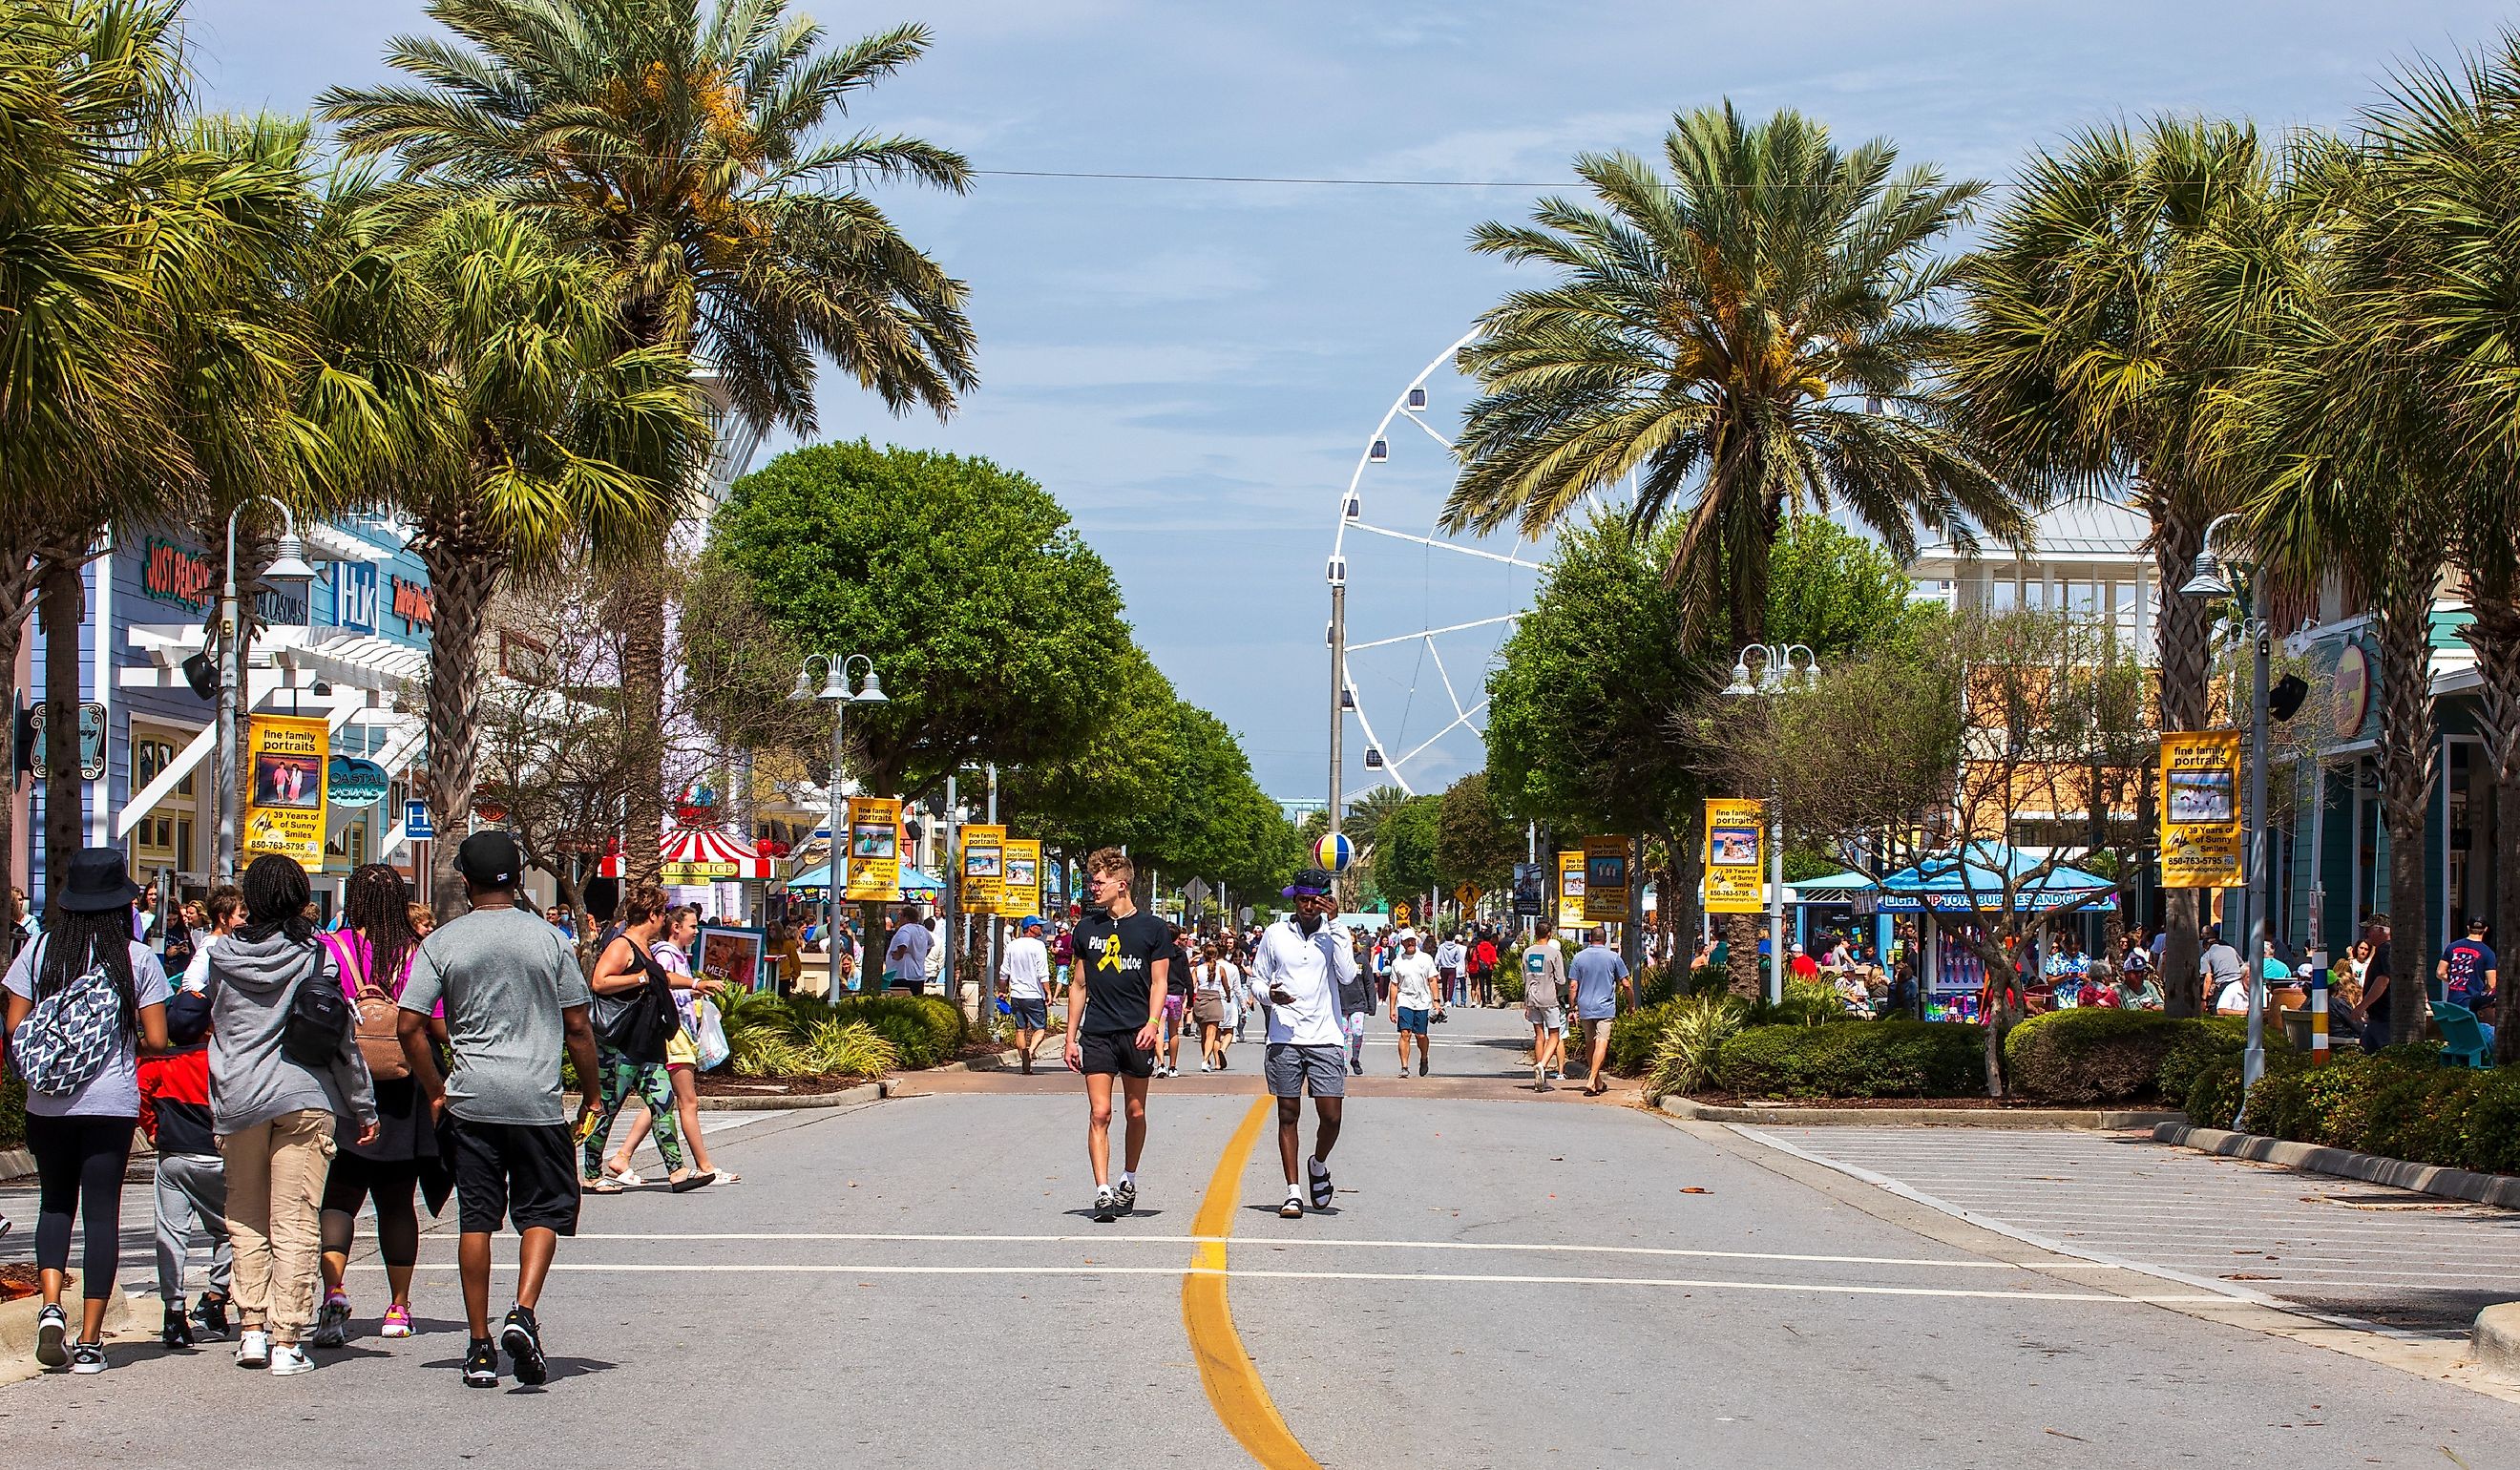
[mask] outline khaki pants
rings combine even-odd
[[[335,1116],[328,1110],[304,1108],[218,1138],[226,1172],[228,1224],[234,1246],[234,1295],[243,1329],[267,1326],[275,1343],[296,1343],[313,1318],[320,1267],[320,1202],[335,1148]]]

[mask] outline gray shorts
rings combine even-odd
[[[1284,1043],[1269,1043],[1266,1048],[1265,1073],[1271,1094],[1280,1097],[1299,1097],[1308,1087],[1313,1097],[1343,1097],[1349,1057],[1345,1047],[1332,1046],[1302,1046]]]
[[[1526,1004],[1526,1019],[1528,1023],[1552,1032],[1562,1032],[1565,1027],[1565,1013],[1561,1007],[1548,1007]]]

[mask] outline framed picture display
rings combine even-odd
[[[772,988],[765,961],[766,932],[760,928],[704,924],[699,931],[692,958],[695,974],[710,977],[733,989],[758,991]]]

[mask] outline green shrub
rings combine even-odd
[[[1650,1007],[1661,1005],[1675,998],[1677,964],[1644,965],[1639,972],[1638,977],[1643,1006]]]
[[[2228,1128],[2238,1111],[2242,1096],[2242,1058],[2236,1054],[2215,1055],[2202,1059],[2191,1074],[2182,1104],[2190,1122],[2199,1127]]]
[[[1982,1031],[1976,1025],[1894,1019],[1837,1025],[1765,1025],[1743,1031],[1721,1044],[1719,1060],[1723,1085],[1745,1096],[1821,1097],[1957,1096],[1984,1093],[1985,1082]]]
[[[11,1076],[0,1082],[0,1148],[16,1149],[25,1147],[25,1086],[19,1078]]]
[[[1609,1045],[1604,1064],[1606,1069],[1620,1076],[1640,1076],[1650,1063],[1666,1027],[1682,1002],[1667,1002],[1619,1015],[1612,1023]]]
[[[1524,1002],[1525,991],[1518,951],[1510,958],[1502,957],[1492,979],[1493,992],[1501,1003],[1507,1005],[1519,1005]]]
[[[2151,1094],[2160,1089],[2164,1063],[2181,1040],[2207,1023],[2169,1017],[2158,1012],[2089,1007],[2054,1011],[2031,1017],[2012,1028],[2002,1044],[2008,1085],[2029,1095],[2065,1102],[2117,1102]]]
[[[842,997],[835,1004],[818,997],[733,993],[719,998],[721,1018],[733,1055],[731,1064],[740,1076],[772,1076],[849,1072],[870,1076],[893,1068],[923,1069],[954,1058],[965,1043],[966,1023],[959,1007],[939,998],[882,994]],[[880,1068],[858,1065],[883,1059]]]
[[[1794,1025],[1811,1026],[1855,1020],[1832,983],[1822,981],[1788,980],[1778,1001],[1773,1003],[1761,1000],[1752,1006],[1749,1019],[1751,1025]]]
[[[1723,1045],[1741,1029],[1744,1009],[1730,997],[1697,994],[1677,1003],[1659,1038],[1648,1068],[1644,1091],[1647,1103],[1657,1103],[1667,1093],[1696,1091],[1721,1083],[1721,1052]]]
[[[1696,967],[1689,975],[1688,987],[1690,994],[1707,994],[1729,991],[1730,975],[1726,966],[1711,963]]]
[[[2167,1101],[2186,1098],[2203,1071],[2225,1059],[2239,1059],[2246,1047],[2245,1018],[2235,1017],[2205,1017],[2192,1020],[2171,1043],[2161,1061],[2156,1080],[2158,1095]],[[2281,1028],[2270,1026],[2267,1041],[2270,1051],[2281,1044]],[[2190,1109],[2190,1119],[2204,1127],[2206,1120]]]

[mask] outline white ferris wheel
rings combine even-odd
[[[1455,371],[1456,355],[1479,334],[1473,331],[1426,364],[1390,404],[1362,449],[1340,501],[1326,575],[1330,589],[1332,690],[1329,806],[1334,815],[1351,796],[1386,780],[1411,796],[1435,789],[1483,765],[1487,677],[1514,624],[1528,605],[1545,562],[1542,548],[1504,532],[1488,537],[1444,534],[1437,525],[1457,468],[1452,439],[1432,420],[1440,413],[1452,422],[1475,389]],[[1361,740],[1352,745],[1345,736],[1351,717]]]

